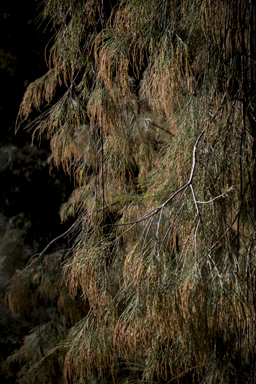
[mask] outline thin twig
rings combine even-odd
[[[17,275],[8,282],[0,291],[1,292],[11,285],[11,283],[15,280],[22,274],[27,270],[46,253],[51,246],[57,241],[61,239],[70,233],[73,228],[75,227],[76,223],[77,222],[74,222],[69,229],[60,235],[55,238],[45,247],[41,253],[33,255],[29,260],[29,261],[32,259],[36,256],[37,256],[30,264],[28,261],[28,263],[24,269],[20,271]]]
[[[150,118],[146,118],[144,119],[152,125],[160,129],[166,133],[173,137],[175,137],[173,134],[162,127],[153,122],[152,121]]]
[[[215,200],[216,200],[223,196],[225,197],[227,193],[227,192],[224,193],[210,200],[206,201],[200,201],[196,200],[196,203],[199,204],[208,204],[214,201]]]

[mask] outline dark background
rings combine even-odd
[[[40,242],[45,240],[46,242],[59,233],[59,220],[58,213],[60,204],[65,200],[67,193],[67,188],[71,190],[68,178],[64,176],[63,172],[54,170],[50,176],[47,161],[50,153],[48,141],[43,139],[39,148],[39,143],[35,142],[31,148],[31,133],[25,129],[26,123],[21,127],[15,136],[15,123],[22,98],[28,84],[46,73],[48,69],[45,62],[45,48],[55,33],[50,27],[46,28],[46,21],[42,25],[42,20],[38,20],[42,6],[38,7],[38,1],[24,0],[19,2],[13,1],[1,2],[0,15],[0,36],[2,36],[0,46],[0,79],[1,83],[0,100],[0,124],[1,128],[0,147],[4,148],[0,154],[0,212],[9,218],[21,213],[31,224],[25,239],[30,245],[36,240]],[[31,119],[35,118],[36,114],[32,114]]]

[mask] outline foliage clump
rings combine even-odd
[[[61,218],[65,221],[70,214],[76,217],[77,235],[73,242],[72,251],[63,264],[63,281],[54,280],[50,285],[39,281],[33,269],[29,269],[17,280],[23,284],[36,283],[44,296],[54,301],[65,289],[65,312],[71,300],[84,303],[84,312],[79,310],[81,317],[68,313],[69,322],[67,331],[48,352],[49,356],[59,350],[63,350],[65,382],[118,381],[123,370],[128,380],[155,382],[252,383],[255,379],[255,326],[256,322],[255,303],[256,148],[255,77],[256,39],[255,28],[256,6],[252,1],[160,0],[97,1],[45,0],[43,18],[50,19],[57,33],[49,55],[49,71],[45,78],[38,80],[28,88],[20,108],[20,119],[27,118],[31,108],[50,101],[58,83],[64,94],[31,125],[40,134],[46,131],[50,137],[53,163],[74,176],[76,187],[68,202],[61,207]],[[8,299],[16,309],[22,309],[22,299],[17,292],[15,279]],[[36,369],[46,360],[38,358]]]

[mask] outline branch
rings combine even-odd
[[[165,202],[158,207],[150,211],[143,216],[139,219],[133,222],[127,223],[118,224],[114,224],[115,226],[130,225],[132,226],[129,228],[116,238],[115,241],[117,240],[131,230],[135,226],[139,223],[146,220],[151,217],[155,215],[160,211],[177,195],[185,189],[186,189],[191,185],[193,178],[195,169],[196,157],[196,153],[197,147],[201,138],[205,132],[205,128],[199,135],[193,148],[192,163],[190,175],[188,182],[171,195]]]
[[[204,201],[200,201],[196,200],[196,203],[201,204],[208,204],[219,198],[223,196],[226,197],[226,195],[228,191],[226,191],[226,192],[216,197],[211,199],[212,200]]]
[[[175,137],[173,134],[162,127],[153,122],[152,121],[150,118],[146,118],[144,119],[152,125],[160,129],[166,133],[173,137]]]
[[[55,238],[45,247],[41,253],[37,254],[34,255],[30,258],[28,263],[25,268],[21,271],[13,278],[2,288],[1,287],[0,293],[6,289],[10,284],[11,286],[12,281],[15,280],[28,269],[45,254],[50,247],[57,241],[69,234],[73,228],[76,224],[76,222],[74,222],[69,229],[60,235]],[[37,255],[39,255],[33,260],[30,264],[30,260],[34,258]]]

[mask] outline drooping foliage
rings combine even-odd
[[[54,42],[49,53],[49,72],[28,87],[20,108],[20,119],[26,119],[32,109],[48,103],[48,109],[31,125],[35,135],[47,132],[51,141],[52,162],[74,176],[75,188],[68,202],[61,207],[60,217],[64,222],[70,215],[78,218],[71,252],[62,264],[63,280],[54,282],[67,309],[74,302],[74,314],[78,307],[80,315],[74,316],[71,310],[58,320],[56,341],[46,348],[49,361],[59,352],[63,360],[63,381],[68,382],[120,381],[123,374],[128,381],[162,382],[255,383],[256,296],[255,287],[256,162],[255,59],[256,32],[255,28],[256,6],[252,0],[211,1],[207,0],[150,0],[102,1],[45,0],[43,18],[51,21],[55,31]],[[18,287],[36,280],[42,266],[41,256],[26,272],[15,279],[8,297],[12,308],[19,310],[22,306]],[[21,377],[30,382],[34,382],[33,370],[48,363],[44,355],[29,362],[29,337],[16,357],[22,355],[31,369]],[[42,281],[39,285],[45,298],[54,296],[53,289]],[[67,322],[64,334],[58,331],[62,321]],[[62,95],[57,101],[53,98],[58,86]],[[40,374],[36,381],[44,382],[44,375]]]

